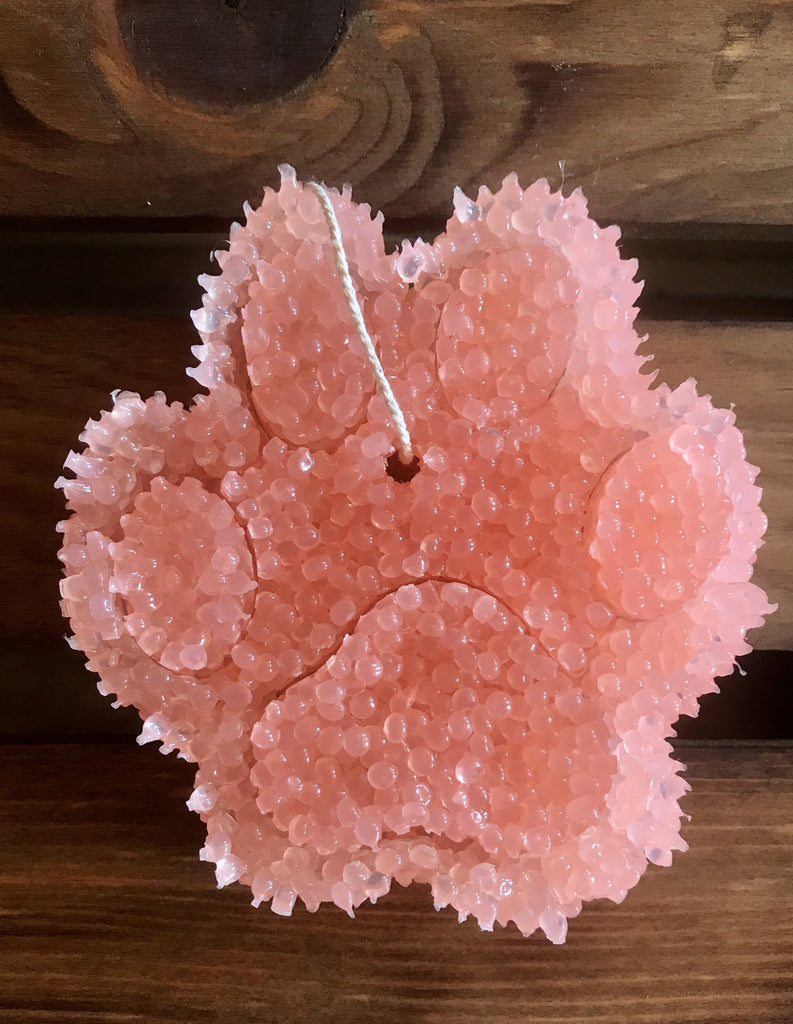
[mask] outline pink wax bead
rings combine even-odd
[[[679,800],[687,789],[665,738],[746,647],[745,636],[772,608],[749,576],[766,523],[732,412],[715,409],[690,381],[673,392],[642,374],[633,324],[636,264],[619,259],[616,230],[596,226],[579,191],[566,198],[539,181],[523,192],[514,175],[471,200],[458,190],[445,234],[385,254],[381,217],[352,202],[349,189],[329,193],[366,321],[408,426],[420,470],[407,481],[394,470],[395,431],[354,327],[317,197],[284,168],[281,182],[234,232],[219,275],[200,279],[206,294],[194,320],[201,337],[191,375],[208,390],[189,409],[125,392],[80,435],[85,449],[66,460],[62,604],[104,692],[140,709],[143,742],[155,740],[199,765],[189,805],[208,825],[202,857],[214,861],[219,885],[240,881],[279,915],[331,901],[347,913],[388,893],[392,881],[429,883],[436,909],[450,905],[485,928],[512,923],[525,935],[539,927],[557,943],[585,899],[621,900],[649,863],[664,865],[681,849]]]

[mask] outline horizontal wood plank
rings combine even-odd
[[[793,134],[793,6],[784,0],[517,0],[360,0],[354,3],[264,5],[281,36],[281,48],[267,44],[254,2],[176,2],[163,6],[139,0],[1,0],[0,13],[0,215],[236,216],[244,199],[255,201],[281,161],[292,161],[303,177],[352,182],[361,197],[395,217],[426,224],[447,208],[454,185],[495,184],[513,168],[526,182],[544,174],[559,183],[561,161],[568,183],[583,185],[597,218],[622,222],[717,222],[787,224],[793,214],[789,140]],[[307,31],[294,28],[297,9]],[[248,91],[226,87],[232,78]]]
[[[169,219],[158,225],[162,230],[144,231],[145,223],[116,218],[103,220],[6,218],[0,221],[0,264],[5,268],[0,282],[0,312],[41,314],[184,315],[185,311],[200,304],[201,292],[196,282],[197,275],[212,271],[211,251],[227,246],[229,222]],[[644,285],[640,301],[643,313],[651,319],[757,320],[793,320],[793,231],[784,226],[741,225],[630,225],[623,225],[620,253],[624,259],[637,258]],[[453,209],[450,201],[436,222],[388,221],[384,226],[385,247],[391,252],[406,238],[432,240],[443,228]]]
[[[0,321],[0,428],[4,442],[0,454],[0,476],[7,494],[0,513],[0,528],[7,546],[6,584],[0,592],[0,638],[57,639],[65,629],[57,605],[58,564],[55,525],[64,514],[61,495],[52,488],[69,448],[74,446],[86,420],[109,406],[109,392],[118,387],[148,395],[161,388],[171,400],[189,402],[196,388],[183,369],[193,361],[189,351],[195,335],[188,317],[10,316]],[[793,649],[793,498],[789,455],[793,441],[792,363],[791,333],[787,324],[726,325],[645,320],[638,326],[651,335],[645,350],[653,354],[662,379],[673,385],[692,375],[720,406],[734,402],[751,461],[762,468],[763,504],[770,522],[766,543],[759,554],[755,579],[781,607],[762,629],[749,636],[754,645],[768,649]]]
[[[7,683],[0,691],[0,744],[15,743],[132,742],[141,732],[141,719],[135,707],[113,708],[111,697],[102,697],[97,691],[98,676],[86,670],[85,655],[68,647],[64,639],[49,641],[32,640],[0,641],[0,678]],[[793,651],[755,650],[739,658],[731,675],[718,680],[718,691],[706,694],[701,700],[697,718],[682,716],[674,725],[674,734],[682,740],[793,740]]]
[[[767,744],[679,748],[693,791],[685,797],[687,851],[667,869],[651,868],[621,906],[595,902],[571,923],[567,945],[555,948],[538,936],[526,940],[510,929],[483,935],[471,921],[461,926],[450,908],[436,915],[424,887],[397,888],[374,906],[361,907],[353,922],[335,908],[323,907],[313,916],[298,907],[290,920],[249,907],[249,894],[238,885],[217,893],[210,868],[196,857],[204,835],[200,820],[185,809],[193,769],[154,750],[114,746],[0,748],[0,817],[4,836],[0,859],[0,1020],[9,1024],[167,1024],[261,1024],[265,1022],[345,1022],[421,1021],[430,1024],[626,1024],[789,1024],[793,1019],[793,924],[788,899],[793,881],[790,851],[793,792],[792,746]]]

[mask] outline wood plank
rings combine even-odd
[[[196,276],[211,270],[210,252],[227,246],[229,223],[215,220],[173,218],[158,224],[158,231],[141,230],[145,222],[114,219],[99,220],[6,218],[0,221],[0,264],[5,268],[0,283],[0,312],[41,314],[180,315],[201,302]],[[645,285],[641,298],[642,312],[651,319],[756,320],[793,320],[793,233],[786,227],[754,225],[631,225],[625,225],[619,248],[624,259],[637,258]],[[386,222],[384,234],[387,250],[392,252],[406,237],[432,239],[445,228],[445,219],[452,211],[451,201],[436,219]]]
[[[24,640],[0,641],[0,679],[10,681],[0,692],[0,743],[132,742],[141,732],[141,720],[135,708],[113,709],[111,699],[97,693],[97,676],[87,671],[83,654],[70,649],[64,640]],[[700,701],[700,712],[696,718],[682,716],[673,727],[680,740],[782,740],[793,740],[793,651],[755,650],[739,659],[731,675],[718,680],[719,691],[705,695]]]
[[[53,528],[64,513],[60,494],[51,486],[86,420],[108,406],[110,392],[118,386],[147,395],[160,388],[173,400],[189,402],[196,388],[183,373],[195,335],[188,317],[108,317],[8,316],[0,324],[0,434],[5,442],[0,451],[0,477],[7,491],[0,515],[0,529],[6,541],[6,581],[0,593],[0,637],[56,640],[65,629],[57,607],[58,541]],[[735,404],[751,461],[761,467],[765,509],[770,521],[766,542],[758,557],[756,580],[781,607],[750,640],[764,649],[793,649],[793,490],[790,485],[790,452],[793,441],[793,404],[791,392],[793,352],[790,329],[787,324],[723,324],[644,321],[639,328],[650,333],[648,352],[654,352],[661,377],[673,385],[693,374],[719,405]]]
[[[793,881],[790,847],[793,794],[792,746],[766,744],[679,748],[693,789],[683,803],[691,819],[683,828],[691,849],[667,869],[651,868],[622,905],[592,903],[571,924],[567,945],[555,948],[539,937],[523,939],[510,929],[481,934],[471,921],[460,927],[450,909],[436,914],[423,887],[399,888],[350,920],[334,907],[309,915],[298,907],[290,920],[251,908],[241,886],[217,892],[210,868],[196,859],[203,832],[199,819],[184,808],[192,773],[190,766],[147,749],[100,746],[0,748],[0,813],[4,838],[0,862],[0,1020],[15,1024],[82,1022],[258,1024],[263,1021],[401,1022],[508,1024],[706,1024],[789,1024],[793,1019],[793,920],[788,899]]]
[[[789,224],[793,211],[789,140],[793,132],[793,6],[786,0],[590,0],[447,0],[361,0],[349,5],[338,46],[324,38],[312,50],[278,20],[273,31],[284,30],[281,50],[257,42],[254,5],[234,2],[222,20],[205,18],[209,1],[170,4],[167,22],[159,5],[137,0],[33,0],[23,5],[0,1],[0,213],[11,215],[235,216],[245,198],[254,201],[282,160],[333,184],[349,178],[363,197],[393,217],[423,220],[446,208],[454,185],[494,184],[516,168],[526,182],[543,174],[559,182],[561,160],[569,183],[583,185],[597,218],[622,222],[708,221]],[[222,86],[235,76],[251,85],[243,103]],[[290,17],[295,4],[267,5],[268,17]],[[299,68],[298,85],[282,69]],[[249,76],[258,58],[263,74]],[[320,7],[302,1],[301,12]]]

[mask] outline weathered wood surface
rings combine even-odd
[[[189,318],[14,316],[0,321],[0,475],[6,493],[0,514],[0,528],[6,547],[6,581],[0,593],[0,637],[56,640],[65,630],[57,605],[58,564],[55,525],[64,514],[61,494],[52,485],[87,419],[110,405],[110,391],[119,387],[149,395],[160,388],[171,400],[190,401],[196,387],[184,374],[184,367],[193,363],[189,350],[195,336]],[[790,454],[793,438],[793,344],[787,324],[746,324],[735,326],[700,323],[645,321],[639,327],[651,335],[645,349],[653,354],[662,379],[673,385],[692,375],[720,406],[734,402],[751,461],[762,468],[763,505],[770,522],[766,543],[759,554],[755,579],[781,607],[763,629],[749,635],[754,645],[768,649],[793,649],[793,493]]]
[[[245,198],[254,201],[281,161],[293,162],[302,176],[351,181],[368,201],[412,225],[436,221],[447,206],[454,185],[494,184],[513,168],[527,181],[543,174],[558,182],[564,160],[568,182],[584,185],[596,217],[624,222],[700,221],[787,224],[793,211],[790,140],[793,136],[793,5],[787,0],[456,0],[362,0],[346,5],[298,1],[275,5],[243,0],[190,0],[161,5],[145,0],[0,0],[0,215],[235,216]]]
[[[473,922],[459,926],[451,909],[435,914],[425,888],[397,889],[351,921],[334,907],[310,915],[298,907],[290,920],[251,908],[241,886],[216,892],[211,868],[196,858],[204,833],[199,819],[185,809],[192,773],[190,766],[147,749],[113,746],[0,748],[0,1020],[12,1024],[122,1024],[268,1024],[276,1022],[425,1022],[429,1024],[627,1024],[791,1024],[793,1020],[793,944],[791,828],[793,817],[793,747],[767,744],[679,749],[693,787],[683,804],[691,819],[682,830],[691,848],[667,869],[651,868],[622,905],[592,903],[571,923],[567,945],[555,948],[539,937],[524,939],[511,929],[481,934]]]

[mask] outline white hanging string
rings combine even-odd
[[[354,323],[373,373],[390,414],[398,436],[400,460],[405,464],[412,462],[414,456],[412,444],[404,416],[385,373],[365,324],[360,304],[353,284],[337,218],[326,189],[317,182],[308,182],[305,187],[313,191],[319,200],[329,231],[337,269],[340,277],[344,294]]]

